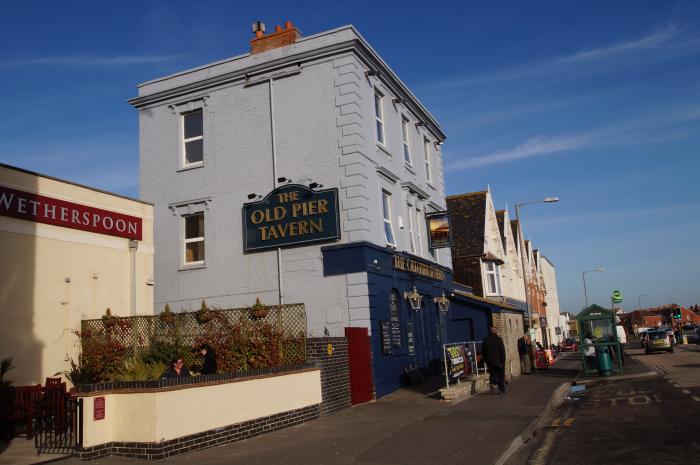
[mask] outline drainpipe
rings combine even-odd
[[[273,185],[274,189],[278,187],[277,164],[275,137],[274,103],[273,78],[269,78],[269,83],[270,120],[271,136],[272,164]],[[284,297],[282,271],[282,249],[277,247],[277,261],[278,283],[278,299],[281,306],[284,302]]]
[[[129,240],[128,244],[129,248],[130,256],[130,266],[131,270],[130,275],[131,302],[130,303],[130,315],[135,317],[136,313],[136,252],[138,248],[138,241],[134,240]]]

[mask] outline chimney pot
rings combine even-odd
[[[294,44],[301,35],[298,30],[291,21],[285,21],[284,26],[277,25],[272,33],[265,35],[264,23],[258,22],[254,23],[253,28],[256,36],[250,42],[252,54],[260,53],[269,50]]]

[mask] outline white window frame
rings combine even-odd
[[[386,244],[393,247],[396,247],[396,237],[392,222],[391,193],[384,190],[382,190],[382,202],[383,224],[383,232]],[[392,243],[387,236],[387,224],[390,230],[393,241]]]
[[[204,144],[203,140],[204,126],[204,112],[202,108],[181,113],[180,115],[181,137],[181,159],[183,167],[193,167],[203,165],[204,161]],[[188,138],[185,137],[185,117],[195,113],[200,113],[202,118],[202,133],[201,135]],[[202,140],[202,160],[194,162],[188,163],[187,160],[186,143],[201,140]]]
[[[413,223],[413,216],[412,207],[410,203],[407,206],[408,231],[409,239],[409,252],[415,254],[416,250],[415,237]]]
[[[183,215],[181,220],[182,224],[182,258],[181,262],[184,267],[200,266],[205,264],[206,256],[206,248],[204,248],[204,260],[200,260],[188,262],[187,259],[187,244],[198,242],[205,244],[205,236],[199,236],[195,238],[187,238],[187,218],[195,217],[201,215],[203,223],[205,219],[204,211],[191,214]]]
[[[375,87],[374,91],[375,117],[376,134],[377,144],[382,146],[386,146],[386,138],[384,118],[383,105],[383,99],[384,95],[377,89]]]
[[[432,177],[430,157],[430,141],[428,138],[424,138],[424,159],[426,174],[426,178],[428,182],[432,182]]]
[[[484,294],[488,296],[498,296],[502,295],[502,291],[500,279],[499,265],[494,261],[484,261],[484,278],[486,286],[485,285]],[[494,293],[491,288],[491,287],[490,276],[494,276],[494,282],[496,288]]]
[[[410,123],[409,119],[404,115],[401,116],[402,132],[402,138],[403,148],[404,162],[408,165],[412,166],[412,157],[410,143],[409,125]]]
[[[417,206],[415,211],[416,225],[416,234],[417,242],[416,240],[417,254],[418,256],[423,257],[423,238],[421,224],[421,211]]]

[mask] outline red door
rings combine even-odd
[[[372,400],[373,396],[372,368],[371,361],[371,346],[367,328],[349,327],[345,327],[345,335],[348,341],[349,364],[350,380],[351,401],[353,405],[366,402]]]

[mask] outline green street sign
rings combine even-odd
[[[612,297],[612,301],[615,303],[620,303],[623,301],[623,297],[621,291],[617,290],[614,290],[611,297]]]

